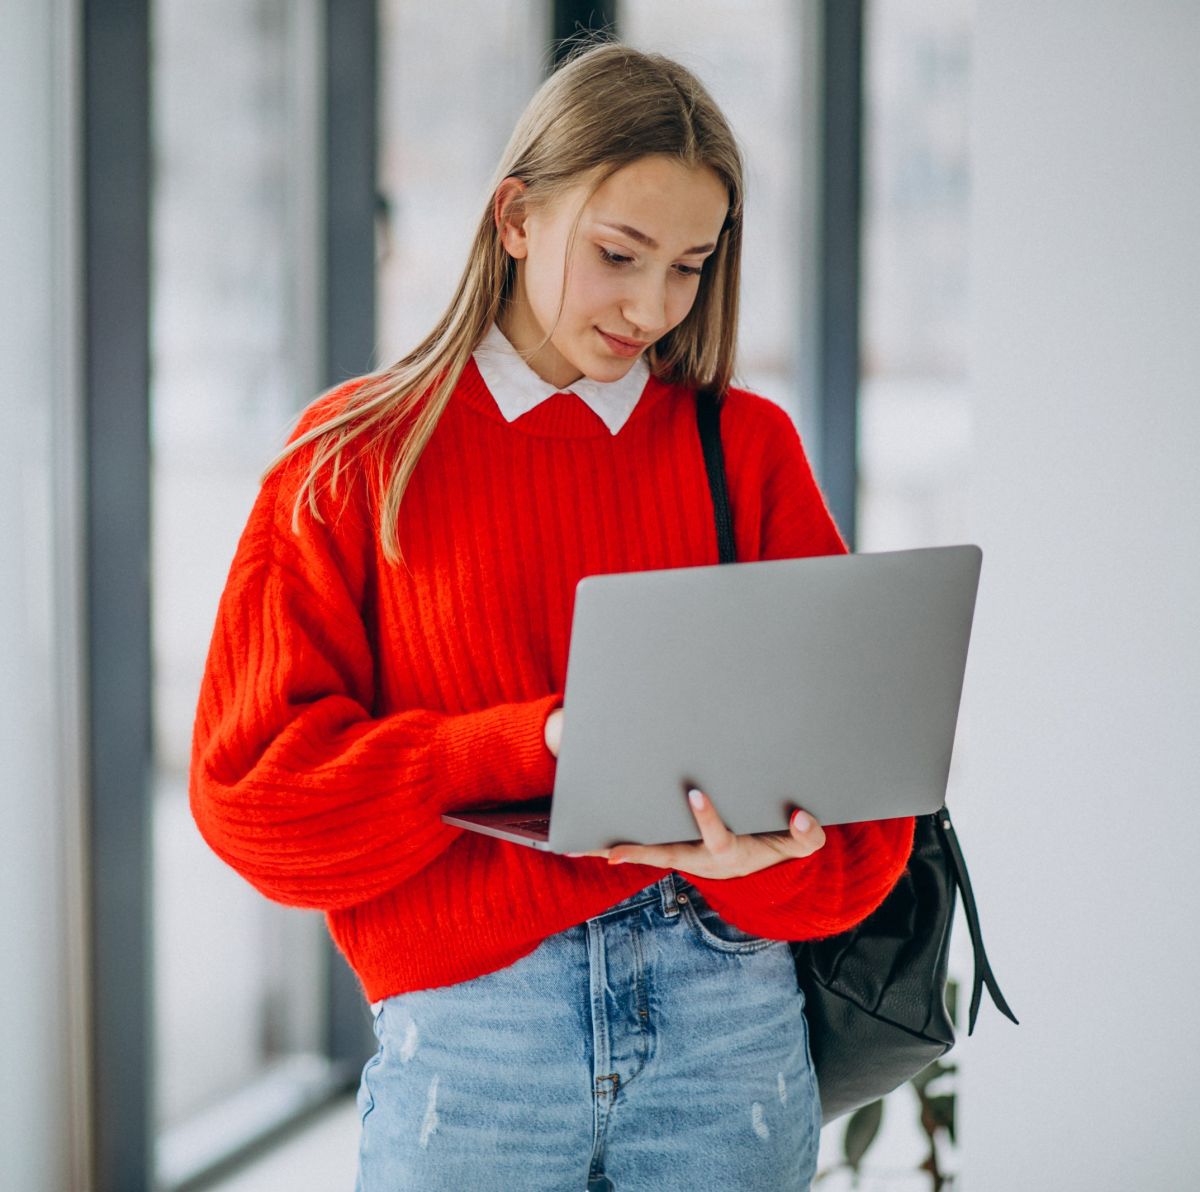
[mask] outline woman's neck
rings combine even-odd
[[[535,352],[546,337],[525,305],[518,304],[497,317],[497,325],[508,341],[523,357],[535,373],[548,384],[563,391],[581,378],[584,374],[561,355],[552,343],[547,342]]]

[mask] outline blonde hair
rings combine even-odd
[[[650,372],[667,382],[711,391],[718,399],[727,391],[733,373],[738,315],[743,195],[742,159],[734,135],[712,97],[692,73],[669,58],[610,41],[581,40],[563,64],[541,84],[519,120],[491,181],[487,208],[481,214],[466,265],[449,306],[428,336],[405,356],[362,381],[326,416],[293,440],[267,467],[264,478],[309,441],[319,440],[294,502],[292,525],[298,531],[301,503],[321,522],[315,493],[318,475],[332,462],[330,487],[334,494],[352,442],[372,455],[379,502],[379,534],[385,558],[393,565],[403,561],[397,531],[399,510],[407,485],[470,356],[513,292],[516,263],[502,245],[494,214],[495,191],[507,176],[525,183],[524,201],[531,206],[547,205],[587,180],[587,199],[614,172],[648,155],[666,155],[690,167],[710,166],[729,191],[728,213],[715,250],[704,269],[695,302],[685,319],[646,350]],[[322,401],[346,386],[327,389]]]

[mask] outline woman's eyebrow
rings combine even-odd
[[[654,239],[642,232],[628,225],[604,221],[600,221],[602,225],[626,234],[632,239],[653,250],[658,249],[659,245]],[[709,243],[685,250],[681,255],[685,256],[708,252],[715,248],[715,243]]]

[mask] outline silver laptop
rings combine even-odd
[[[729,564],[588,576],[577,585],[564,695],[564,725],[552,799],[442,815],[446,823],[555,852],[700,839],[685,794],[693,784],[708,794],[729,827],[739,833],[786,831],[791,809],[802,806],[826,825],[936,811],[944,801],[982,556],[978,546],[963,545],[892,552]]]

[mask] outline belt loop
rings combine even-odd
[[[676,876],[672,871],[659,880],[662,910],[665,917],[674,918],[680,914],[680,908],[677,901],[676,882]]]

